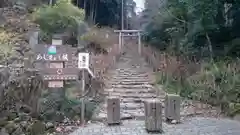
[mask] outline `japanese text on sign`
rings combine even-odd
[[[89,53],[79,53],[78,56],[78,68],[82,69],[85,68],[85,69],[89,68]]]
[[[36,58],[36,60],[40,60],[53,61],[59,61],[57,60],[62,61],[68,61],[69,60],[68,55],[69,54],[62,54],[56,55],[42,54],[38,54]]]

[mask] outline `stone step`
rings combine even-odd
[[[127,81],[129,82],[110,82],[104,83],[107,85],[152,85],[150,83],[145,81],[139,82]]]
[[[127,78],[136,79],[140,78],[145,79],[150,78],[150,76],[148,75],[125,75],[118,74],[114,75],[109,75],[112,76],[113,79],[117,78],[118,79],[129,79]]]
[[[117,88],[128,89],[148,89],[149,88],[150,89],[154,87],[151,85],[112,85],[107,88],[113,88],[113,89]]]
[[[145,116],[144,109],[143,107],[142,109],[130,110],[122,110],[121,113],[122,114],[128,115],[132,117],[132,118],[136,118],[143,117]]]
[[[121,102],[120,105],[120,110],[132,110],[141,109],[145,106],[144,105],[143,103],[125,103]],[[107,104],[104,104],[103,107],[106,108],[107,108]]]
[[[132,69],[128,69],[127,71],[127,69],[121,70],[114,70],[107,73],[116,73],[124,75],[125,74],[139,75],[140,74],[148,74],[150,73],[145,71],[145,70],[133,68]]]
[[[128,94],[135,94],[150,93],[155,93],[156,91],[152,89],[122,89],[114,88],[116,89],[111,88],[113,89],[108,89],[103,92],[110,93],[108,92],[114,93],[126,94],[124,93]]]
[[[142,94],[128,94],[124,93],[126,94],[116,93],[109,93],[109,96],[116,96],[122,98],[120,99],[125,98],[157,98],[157,95],[150,93],[146,94],[148,93]]]
[[[123,98],[122,97],[121,102],[126,103],[142,103],[147,100],[157,99],[155,98],[159,99],[162,103],[164,102],[164,98],[160,98],[158,97],[154,98],[150,97],[151,98],[147,97],[149,98],[143,97],[139,98]]]
[[[146,77],[150,76],[148,74],[144,74],[136,73],[138,74],[126,73],[128,74],[124,73],[126,74],[120,73],[115,73],[110,75],[116,75],[118,77],[144,77],[142,78]]]
[[[144,118],[144,110],[142,109],[138,109],[134,110],[126,110],[120,111],[120,119],[122,120],[131,119],[140,118],[138,117],[143,118]],[[95,116],[96,117],[92,119],[96,120],[102,120],[107,118],[107,112],[103,111],[99,113]]]
[[[120,83],[118,82],[127,83],[131,82],[138,83],[144,83],[149,82],[147,81],[151,79],[146,79],[148,80],[139,78],[134,80],[129,79],[125,79],[119,80],[112,79],[108,80],[107,84],[108,83]]]

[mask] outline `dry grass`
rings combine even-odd
[[[82,36],[81,39],[87,41],[91,43],[93,43],[98,47],[107,49],[105,48],[108,48],[112,46],[112,45],[117,43],[118,41],[118,37],[117,33],[114,33],[113,29],[107,27],[99,28],[95,26],[95,27],[90,28],[89,32]]]
[[[16,34],[15,33],[7,32],[4,30],[0,30],[0,59],[1,61],[7,58],[11,55],[12,55],[14,51],[13,48],[14,47],[13,44]]]
[[[183,56],[174,56],[164,53],[160,53],[154,56],[152,56],[153,52],[150,48],[145,48],[145,57],[148,57],[155,68],[158,69],[157,78],[157,83],[163,85],[167,92],[172,93],[180,94],[181,96],[197,100],[214,105],[218,105],[225,111],[231,114],[236,113],[240,113],[240,108],[235,108],[229,109],[229,106],[238,106],[240,102],[240,61],[236,59],[231,61],[209,62],[205,61],[197,62],[192,61],[188,59]]]

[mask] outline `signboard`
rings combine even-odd
[[[54,81],[61,80],[74,80],[78,79],[78,77],[79,69],[75,68],[45,68],[44,70],[43,68],[43,72],[42,70],[44,80],[49,80],[47,81],[56,80]]]
[[[89,67],[89,53],[79,53],[78,56],[78,68],[81,69],[88,69]]]
[[[60,87],[64,87],[64,81],[67,80],[77,80],[79,76],[79,70],[77,67],[77,56],[75,56],[77,53],[77,49],[67,45],[63,45],[61,44],[62,40],[54,40],[52,45],[36,45],[35,50],[36,55],[35,56],[35,61],[39,62],[39,65],[36,67],[40,69],[43,76],[43,80],[48,81],[48,87],[53,88]]]
[[[77,49],[66,45],[67,46],[61,45],[57,46],[53,45],[37,45],[36,48],[36,55],[35,60],[38,61],[42,61],[40,60],[47,61],[71,61],[75,55],[77,51]]]
[[[54,55],[48,54],[37,54],[36,59],[36,61],[42,61],[40,60],[49,61],[67,61],[72,60],[71,57],[72,59],[71,55],[64,53],[62,54],[58,54]]]
[[[64,66],[63,62],[53,62],[49,63],[49,68],[64,68]]]
[[[57,54],[56,46],[53,45],[49,47],[48,50],[48,54],[51,55]]]
[[[63,43],[64,42],[60,39],[52,39],[52,44],[55,45],[62,45]]]
[[[48,83],[48,87],[51,88],[60,88],[64,86],[64,82],[62,81],[49,81]]]

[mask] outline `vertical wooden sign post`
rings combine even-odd
[[[63,45],[63,41],[60,35],[55,35],[52,40],[52,45],[38,45],[34,46],[35,53],[37,53],[36,56],[35,61],[40,63],[39,64],[38,68],[41,72],[45,81],[48,81],[48,87],[53,88],[60,88],[64,87],[64,81],[71,80],[78,80],[79,76],[79,71],[82,70],[82,94],[86,93],[85,92],[85,70],[87,70],[89,74],[93,77],[94,77],[93,73],[92,72],[89,68],[89,53],[79,53],[78,60],[78,64],[77,61],[77,57],[74,55],[77,53],[77,49],[74,48],[66,45]],[[84,113],[85,111],[84,100],[82,100],[81,115],[81,121],[83,125],[84,123]]]
[[[86,93],[85,92],[85,69],[89,69],[89,53],[79,53],[78,56],[78,68],[82,70],[82,94]],[[84,119],[85,115],[85,104],[84,97],[82,97],[81,108],[81,123],[83,124],[85,123]],[[82,96],[84,96],[83,94]]]
[[[60,36],[54,36],[52,40],[52,45],[38,45],[36,51],[37,49],[36,61],[42,62],[44,65],[43,67],[39,67],[43,75],[44,80],[48,81],[48,87],[53,88],[60,88],[64,87],[64,81],[69,80],[77,80],[78,78],[79,69],[74,65],[73,61],[74,53],[72,48],[66,45],[67,46],[62,45],[62,40]]]
[[[57,53],[56,46],[58,46],[62,45],[62,41],[61,37],[53,36],[52,41],[52,47],[51,45],[48,49],[48,54],[51,55],[56,55]],[[62,68],[64,68],[64,62],[60,61],[58,62],[50,61],[49,66],[49,68],[57,68],[57,74],[59,74],[60,73]],[[52,81],[48,81],[48,87],[63,87],[64,85],[64,81],[62,80],[52,80],[54,81],[50,80]]]

